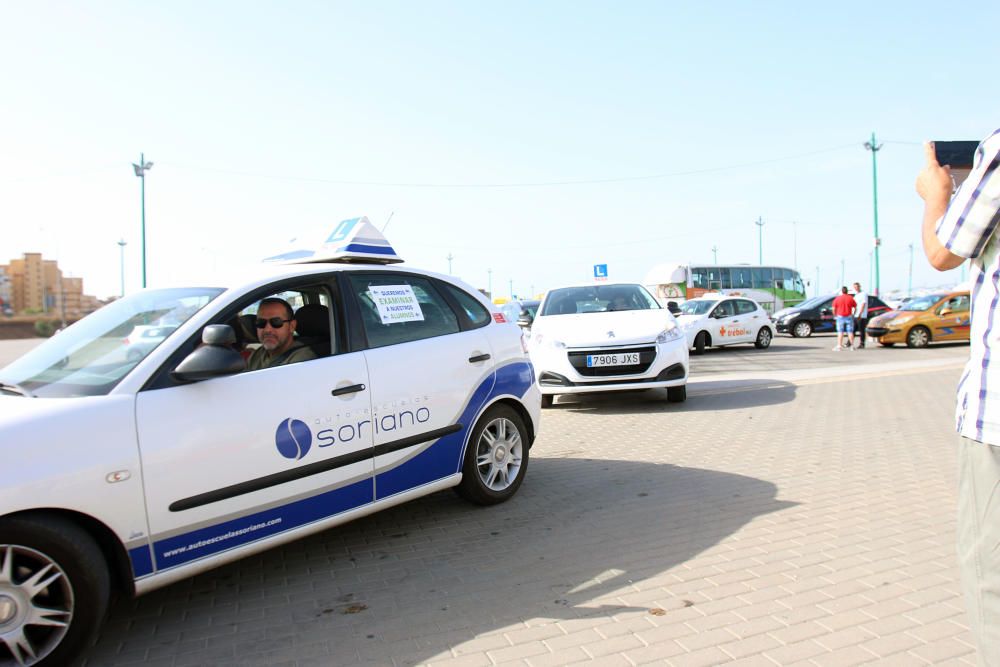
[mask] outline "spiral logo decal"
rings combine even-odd
[[[306,455],[312,445],[312,432],[304,422],[296,419],[288,418],[280,423],[275,434],[275,442],[278,452],[283,456],[289,459],[300,460]]]

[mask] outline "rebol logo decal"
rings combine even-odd
[[[299,460],[303,458],[309,450],[312,443],[312,432],[304,422],[296,419],[288,418],[280,423],[275,434],[275,444],[280,454],[286,458]]]

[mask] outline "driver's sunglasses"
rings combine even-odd
[[[279,329],[283,327],[284,323],[294,321],[291,319],[284,319],[280,317],[272,317],[268,319],[259,318],[255,320],[255,325],[257,329],[264,329],[268,323],[273,329]]]

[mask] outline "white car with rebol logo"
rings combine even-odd
[[[541,392],[543,406],[551,406],[554,396],[562,394],[654,388],[666,388],[669,402],[685,401],[688,375],[688,352],[685,338],[670,312],[659,305],[646,289],[639,284],[611,283],[557,288],[547,293],[531,323],[530,352]]]
[[[775,328],[768,314],[757,302],[745,297],[709,293],[683,303],[677,316],[677,320],[687,339],[689,347],[699,356],[706,348],[738,344],[752,344],[759,349],[767,349],[775,336]]]
[[[344,221],[314,250],[301,249],[272,258],[249,278],[219,286],[148,289],[118,300],[75,324],[0,371],[0,592],[0,664],[69,664],[97,629],[114,586],[126,594],[141,594],[239,558],[448,487],[475,503],[492,504],[511,499],[525,478],[531,446],[539,429],[540,396],[520,328],[509,325],[478,291],[449,276],[386,264],[402,261],[365,217]],[[268,341],[289,335],[296,356],[255,371],[246,370],[245,353],[257,347],[257,332],[267,331]],[[138,327],[158,326],[177,326],[136,359],[121,342]],[[290,317],[256,315],[263,298],[283,298]]]

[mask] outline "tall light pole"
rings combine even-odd
[[[874,285],[874,295],[878,296],[880,283],[879,270],[879,248],[880,242],[878,228],[878,211],[877,188],[877,169],[876,152],[882,148],[882,144],[877,144],[874,131],[873,130],[870,142],[865,142],[864,147],[872,152],[873,186],[873,209],[874,231],[874,268],[875,272]]]
[[[488,274],[488,294],[491,301],[493,297],[492,294],[492,269],[490,268],[487,270]]]
[[[124,267],[124,249],[126,245],[125,239],[120,239],[117,243],[120,248],[120,269],[121,291],[120,296],[124,297],[125,290]]]
[[[841,262],[841,268],[840,285],[837,289],[838,293],[840,286],[845,286],[844,285],[845,277],[845,261],[842,257]]]
[[[819,297],[820,281],[820,268],[818,265],[816,268],[816,281],[815,296]]]
[[[145,220],[145,172],[152,168],[153,163],[144,161],[144,154],[141,152],[139,164],[132,163],[135,175],[141,179],[141,251],[142,273],[142,286],[144,289],[147,285],[146,260],[146,243]]]
[[[714,244],[711,249],[713,253],[713,264],[718,264],[717,259],[717,248]]]
[[[909,246],[910,256],[909,263],[908,286],[907,292],[907,296],[910,296],[912,293],[912,281],[913,259],[913,246],[912,242]]]
[[[450,276],[452,272],[452,261],[454,258],[451,252],[450,251],[446,258],[448,262],[448,272]]]
[[[794,221],[792,222],[793,228],[793,267],[797,272],[797,229],[796,222]]]
[[[509,281],[509,289],[510,299],[513,300],[514,298],[512,282],[513,282],[511,278]]]
[[[761,217],[754,223],[758,226],[759,232],[759,265],[763,266],[762,255],[762,230],[764,223]]]

